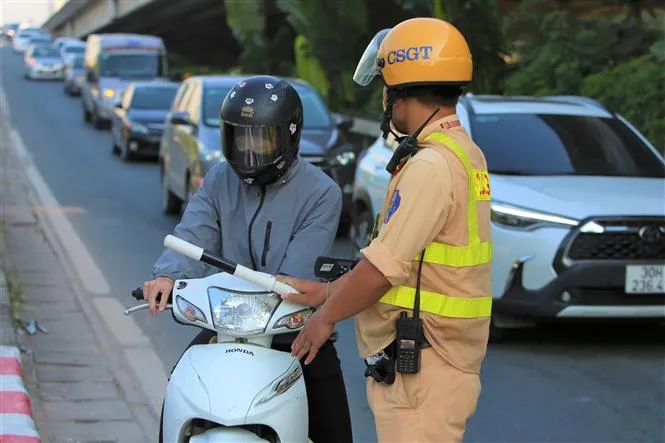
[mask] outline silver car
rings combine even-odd
[[[65,93],[70,96],[76,96],[80,95],[81,87],[84,77],[83,55],[75,55],[69,57],[65,63],[64,74],[64,84],[63,88]]]
[[[29,80],[44,79],[61,79],[63,74],[64,66],[61,60],[60,53],[54,46],[39,46],[31,46],[26,53],[24,60],[25,62],[25,72],[24,77]]]

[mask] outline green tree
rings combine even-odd
[[[243,48],[240,63],[245,73],[256,74],[292,75],[294,62],[293,41],[295,36],[293,30],[285,21],[285,14],[276,6],[276,0],[226,0],[227,22],[234,35]]]
[[[287,21],[302,37],[300,42],[305,44],[305,49],[308,53],[306,58],[315,57],[325,73],[325,79],[319,79],[321,84],[327,85],[328,91],[321,91],[328,99],[330,105],[334,110],[342,111],[351,108],[355,101],[355,86],[352,79],[356,61],[355,56],[358,40],[366,33],[367,11],[366,2],[355,0],[338,0],[333,2],[304,0],[277,0],[277,7],[287,14]]]
[[[662,62],[653,55],[647,54],[616,65],[601,72],[591,75],[584,79],[581,89],[581,94],[598,99],[607,106],[618,111],[645,134],[650,141],[662,151],[665,151],[665,70]]]
[[[656,41],[658,33],[633,21],[616,21],[602,18],[582,19],[575,18],[568,11],[557,9],[555,2],[544,0],[533,0],[523,3],[508,19],[506,25],[506,33],[513,41],[512,50],[517,56],[517,62],[510,67],[513,73],[506,82],[506,93],[513,94],[546,95],[551,94],[577,94],[585,77],[601,71],[631,58],[642,55],[651,44]]]

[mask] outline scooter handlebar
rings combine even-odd
[[[136,300],[143,300],[144,298],[143,292],[143,288],[137,288],[133,290],[131,294]]]
[[[206,251],[202,248],[169,234],[164,238],[164,246],[173,250],[192,259],[206,263],[244,280],[254,284],[268,291],[272,291],[282,295],[289,293],[298,293],[296,290],[285,284],[276,280],[273,276],[258,272]]]
[[[177,252],[187,257],[199,261],[203,257],[204,249],[174,236],[170,234],[164,238],[164,246]]]

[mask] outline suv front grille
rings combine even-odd
[[[565,256],[569,260],[573,261],[592,260],[665,260],[665,218],[651,218],[649,219],[614,220],[595,220],[595,224],[602,226],[604,232],[584,232],[584,226],[574,236]]]

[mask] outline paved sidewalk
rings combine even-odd
[[[0,120],[2,139],[0,143],[0,216],[3,226],[3,238],[0,244],[0,258],[13,284],[19,285],[25,307],[19,315],[23,321],[36,320],[43,330],[36,328],[34,336],[19,329],[18,342],[29,352],[23,355],[23,377],[32,401],[32,410],[43,442],[156,442],[158,419],[142,399],[132,389],[137,383],[118,376],[118,361],[122,360],[108,344],[104,346],[98,339],[93,328],[105,328],[103,321],[88,316],[80,303],[63,264],[63,257],[59,257],[48,242],[38,222],[35,211],[45,208],[32,208],[29,191],[20,172],[21,165],[10,149],[8,125]]]

